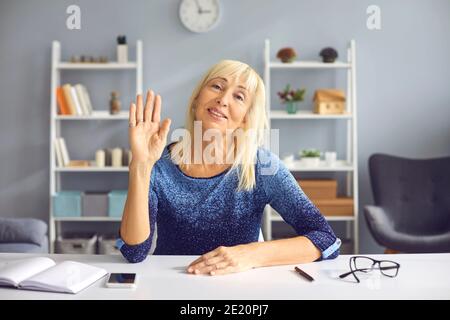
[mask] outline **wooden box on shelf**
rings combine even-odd
[[[354,209],[353,202],[353,198],[341,197],[343,198],[329,199],[318,199],[313,201],[313,202],[322,214],[326,216],[353,216],[354,212],[353,207]]]
[[[72,160],[68,163],[67,167],[89,167],[90,165],[90,161],[88,160]]]
[[[314,108],[313,112],[317,114],[343,114],[345,111],[345,104],[346,100],[344,92],[342,90],[334,89],[320,89],[315,91],[314,98],[313,97],[314,104]]]
[[[310,199],[332,199],[336,198],[337,194],[337,181],[333,179],[302,179],[297,181],[301,188]]]

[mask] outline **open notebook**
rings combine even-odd
[[[51,259],[47,257],[36,257],[7,262],[9,263],[0,268],[0,286],[12,286],[21,289],[58,292],[75,294],[89,286],[107,274],[106,270],[86,264],[73,261],[67,261],[57,264]]]

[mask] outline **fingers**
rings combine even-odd
[[[188,271],[189,273],[193,273],[197,275],[200,274],[209,274],[213,275],[217,273],[218,272],[223,272],[221,271],[225,269],[228,270],[233,270],[234,266],[233,265],[230,261],[222,259],[219,262],[211,264],[207,263],[206,264],[202,262],[197,265],[190,268],[193,271]]]
[[[205,273],[209,273],[210,275],[214,275],[228,273],[233,270],[234,270],[233,266],[231,265],[229,261],[224,261],[222,262],[217,264],[207,269]],[[226,272],[223,271],[226,270]]]
[[[154,101],[154,93],[152,90],[148,90],[147,92],[146,101],[144,109],[144,120],[145,122],[149,122],[151,121]]]
[[[199,274],[205,274],[217,271],[225,268],[229,266],[230,264],[230,262],[226,260],[223,259],[218,262],[214,263],[207,262],[207,265],[201,268],[199,268],[197,269]]]
[[[215,256],[215,257],[205,260],[205,264],[206,266],[217,265],[224,260],[224,257],[222,256]]]
[[[155,122],[160,122],[161,106],[161,96],[159,95],[157,95],[155,99],[154,107],[153,112],[152,121]]]
[[[140,95],[137,95],[136,103],[137,107],[136,114],[136,123],[138,124],[142,121],[144,120],[143,115],[143,106],[142,95],[138,94]]]
[[[210,272],[210,275],[222,275],[231,273],[235,272],[235,270],[233,266],[228,266],[228,267],[220,269],[213,271]]]
[[[129,113],[129,127],[132,127],[136,126],[136,105],[133,103],[131,103]]]
[[[193,272],[196,270],[202,270],[205,268],[213,266],[224,260],[224,257],[222,256],[216,256],[214,257],[209,259],[205,259],[201,260],[198,259],[192,263],[191,264],[188,269],[188,272]],[[214,268],[210,269],[213,270],[213,269]]]
[[[192,262],[191,263],[189,266],[191,266],[199,262],[204,258],[202,257],[200,257],[198,258]]]
[[[231,261],[226,253],[227,248],[222,246],[212,251],[208,252],[197,259],[190,264],[187,269],[188,273],[201,274],[214,272],[218,270],[218,269],[227,268],[229,264],[233,265],[232,261]]]
[[[224,247],[219,247],[215,249],[214,250],[207,253],[202,256],[204,260],[209,259],[218,255],[221,253]]]
[[[192,271],[191,267],[195,265],[201,261],[203,260],[203,256],[201,256],[195,260],[193,262],[192,261],[188,267],[188,272],[191,268]]]
[[[146,95],[145,108],[143,102],[142,95],[137,95],[136,102],[136,106],[135,123],[138,124],[143,121],[148,122],[160,122],[161,108],[162,99],[160,95],[155,95],[153,90],[148,90]],[[130,108],[130,117],[131,115],[131,106]],[[130,125],[131,127],[131,120]]]
[[[160,139],[162,139],[164,142],[167,138],[167,136],[170,129],[171,119],[167,118],[162,123],[160,127],[158,135],[159,135]]]
[[[205,254],[204,254],[192,262],[190,264],[188,267],[189,268],[196,265],[197,264],[202,261],[205,260],[209,259],[218,255],[219,253],[218,249],[216,249],[214,250],[209,252]]]

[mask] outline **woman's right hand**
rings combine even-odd
[[[149,89],[144,108],[143,103],[142,96],[138,94],[136,104],[131,102],[129,118],[129,142],[131,149],[133,163],[142,163],[154,165],[161,156],[165,146],[171,122],[169,118],[165,119],[160,124],[161,104],[161,99],[160,95],[155,95],[153,91]]]

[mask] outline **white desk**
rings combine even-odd
[[[372,276],[359,284],[354,282],[350,275],[347,281],[338,278],[339,274],[349,271],[349,256],[341,256],[333,260],[304,264],[300,267],[317,279],[313,282],[308,282],[293,271],[293,265],[261,268],[239,273],[221,276],[199,276],[185,273],[185,267],[197,257],[191,256],[149,256],[143,263],[129,264],[120,256],[92,255],[48,255],[57,262],[68,260],[75,260],[105,268],[109,272],[136,272],[140,278],[136,290],[105,288],[106,277],[76,295],[30,291],[5,288],[0,288],[0,300],[11,299],[134,299],[194,300],[201,299],[205,300],[264,299],[286,300],[295,299],[450,299],[450,254],[370,255],[376,259],[391,259],[401,264],[398,276],[394,279],[380,275],[378,270],[374,271]],[[0,253],[0,267],[6,261],[28,257],[37,255]]]

